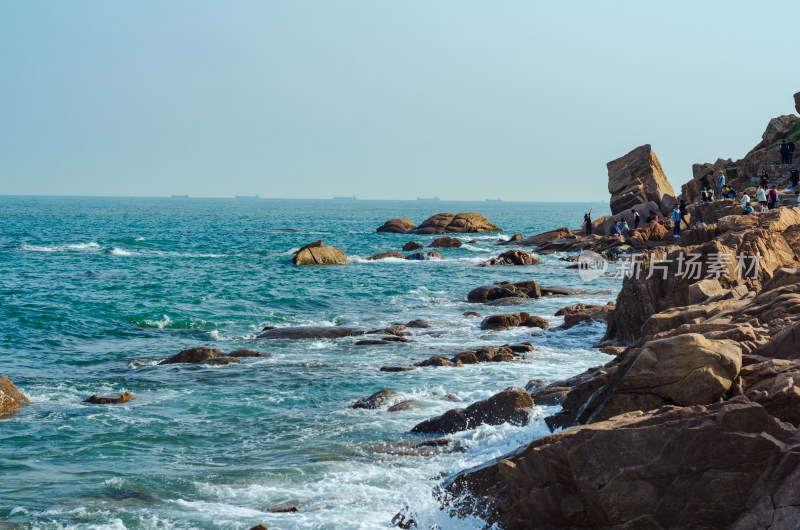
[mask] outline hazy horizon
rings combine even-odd
[[[791,95],[800,89],[799,75],[791,73],[792,53],[780,54],[782,41],[791,42],[800,5],[786,0],[758,8],[747,2],[667,2],[645,6],[632,1],[547,3],[458,1],[377,3],[364,1],[268,3],[170,2],[110,3],[94,0],[77,3],[8,3],[0,7],[0,157],[0,195],[157,197],[188,194],[196,199],[258,194],[261,198],[316,199],[355,195],[361,200],[387,200],[439,196],[443,201],[602,202],[608,199],[606,163],[645,143],[651,144],[675,190],[691,178],[691,163],[740,158],[756,145],[770,118],[795,112]]]

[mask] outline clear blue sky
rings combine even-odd
[[[0,194],[229,196],[256,193],[263,197],[316,198],[346,195],[377,199],[428,197],[463,200],[501,197],[505,200],[607,200],[606,162],[642,144],[651,142],[675,188],[691,177],[691,163],[742,156],[757,143],[770,117],[794,112],[792,94],[800,90],[800,71],[796,64],[800,2],[685,1],[474,1],[470,0],[208,1],[11,0],[0,3]]]

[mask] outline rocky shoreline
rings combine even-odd
[[[602,347],[616,355],[610,362],[562,382],[531,382],[526,389],[535,404],[561,404],[561,410],[545,420],[554,433],[482,466],[451,477],[438,492],[440,503],[455,517],[475,515],[500,528],[797,528],[800,523],[800,215],[799,208],[785,207],[744,216],[735,202],[726,200],[690,206],[690,227],[679,239],[671,237],[671,222],[651,223],[624,237],[606,235],[611,222],[628,216],[631,207],[664,215],[678,203],[649,145],[640,147],[608,165],[613,218],[595,220],[593,236],[565,228],[514,241],[514,245],[534,247],[537,253],[582,251],[635,253],[640,273],[626,275],[615,305],[592,309],[605,316],[609,326]],[[772,119],[760,144],[737,165],[755,171],[754,160],[768,159],[782,139],[800,134],[797,116]],[[502,286],[477,288],[469,297],[480,302],[520,295]],[[420,432],[433,432],[428,425],[443,425],[441,431],[452,432],[453,425],[469,425],[459,408],[447,417],[432,418]],[[412,505],[397,515],[394,522],[401,528],[416,528]],[[695,166],[694,178],[682,188],[687,201],[706,175]],[[732,183],[749,187],[749,175],[738,172]],[[778,185],[784,185],[781,168],[771,168]],[[696,274],[685,274],[689,255]],[[519,389],[509,389],[491,399],[513,394]],[[747,265],[756,255],[757,267]]]

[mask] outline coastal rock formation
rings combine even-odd
[[[236,358],[242,358],[265,357],[270,357],[270,354],[265,354],[261,352],[255,350],[249,349],[239,349],[227,354],[227,357]]]
[[[335,247],[324,246],[321,239],[302,248],[296,252],[292,261],[296,265],[332,265],[349,264],[350,262],[346,255],[339,249]]]
[[[387,389],[383,389],[378,391],[366,398],[362,398],[355,402],[351,407],[357,409],[375,409],[385,404],[388,400],[396,398],[399,395],[395,392]]]
[[[438,260],[443,260],[445,259],[441,254],[436,251],[428,251],[426,252],[422,252],[416,253],[406,256],[407,260],[417,261]]]
[[[460,248],[462,245],[461,241],[456,238],[450,237],[440,237],[431,242],[428,246],[428,248]]]
[[[449,213],[440,213],[429,218],[415,228],[408,230],[408,233],[423,234],[464,233],[489,233],[502,231],[502,229],[493,224],[485,217],[476,213],[460,213],[456,215]]]
[[[573,234],[569,228],[563,227],[542,233],[514,242],[515,245],[524,246],[529,246],[538,247],[542,245],[567,238],[571,238]],[[511,242],[504,242],[503,244],[507,244]]]
[[[487,317],[481,322],[481,329],[487,330],[500,331],[510,328],[519,326],[528,327],[537,327],[543,329],[549,327],[549,322],[545,319],[541,317],[529,314],[524,312],[513,314],[500,314]]]
[[[514,283],[508,282],[502,282],[489,286],[484,286],[478,287],[469,292],[467,296],[467,301],[471,303],[485,303],[502,299],[519,297],[526,298],[541,298],[542,294],[540,286],[536,281],[531,280],[527,281]]]
[[[528,422],[533,405],[533,400],[524,389],[510,387],[505,390],[485,400],[479,401],[469,406],[465,409],[452,409],[441,415],[424,421],[412,428],[411,433],[431,434],[435,433],[448,434],[471,429],[484,424],[497,425],[504,423],[510,423],[516,425],[523,425]]]
[[[370,261],[374,261],[379,260],[390,258],[402,259],[406,259],[406,256],[401,253],[397,251],[390,251],[386,252],[377,253],[365,259]]]
[[[190,349],[184,350],[160,362],[158,365],[199,363],[213,358],[225,356],[223,352],[217,349],[204,347],[198,347]]]
[[[795,493],[800,485],[800,441],[794,429],[773,419],[762,406],[737,398],[725,403],[690,407],[665,407],[650,413],[629,413],[613,419],[542,438],[516,454],[493,462],[482,468],[462,473],[447,485],[443,502],[454,502],[456,509],[483,517],[489,525],[496,523],[503,529],[602,527],[635,528],[767,528],[771,521],[800,521],[800,501]]]
[[[762,136],[763,147],[765,147],[781,141],[789,134],[800,120],[797,116],[789,114],[791,115],[783,115],[770,120],[766,129]]]
[[[416,228],[416,224],[407,219],[403,219],[395,218],[396,219],[391,219],[386,222],[380,227],[376,229],[376,232],[381,233],[397,233],[404,234],[413,229]]]
[[[82,402],[88,403],[95,404],[120,404],[128,402],[132,399],[132,395],[128,392],[124,392],[118,397],[111,397],[99,396],[98,394],[94,394]]]
[[[541,260],[529,253],[521,250],[512,250],[503,253],[499,256],[486,261],[476,266],[483,267],[499,265],[510,265],[519,266],[540,264]]]
[[[611,207],[612,215],[616,215],[642,203],[653,202],[658,205],[662,214],[669,213],[676,203],[675,193],[650,145],[646,144],[607,164],[609,181],[608,189],[611,194]]]
[[[332,339],[345,337],[362,335],[366,333],[365,329],[342,326],[325,327],[319,326],[298,326],[294,327],[286,327],[265,329],[256,336],[260,339],[291,339],[295,340],[304,339]]]
[[[420,250],[424,248],[422,245],[412,241],[407,242],[402,248],[403,251],[411,251]]]
[[[599,322],[606,322],[608,318],[609,313],[613,311],[615,306],[615,302],[610,302],[604,306],[585,304],[582,303],[562,308],[555,313],[555,316],[564,316],[564,323],[556,329],[569,329],[581,323],[590,321]]]
[[[7,377],[0,377],[0,417],[4,416],[22,408],[22,405],[29,403],[29,399],[23,394],[18,389]]]

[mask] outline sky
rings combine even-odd
[[[685,1],[341,0],[204,1],[12,0],[0,2],[0,195],[69,195],[230,197],[237,194],[279,198],[325,198],[352,194],[361,199],[409,199],[438,196],[443,200],[600,201],[608,200],[606,163],[645,143],[651,144],[675,189],[691,178],[691,164],[744,156],[759,140],[770,118],[795,112],[792,95],[800,89],[796,55],[800,2]]]

